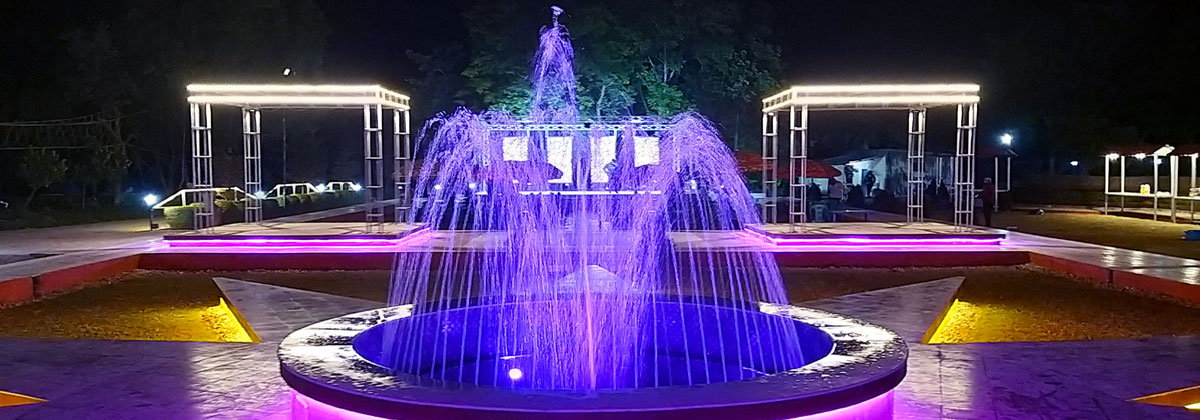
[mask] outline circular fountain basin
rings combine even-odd
[[[408,370],[387,358],[384,344],[395,341],[395,331],[409,327],[420,317],[438,316],[434,329],[467,325],[463,320],[482,319],[513,304],[476,305],[414,315],[412,306],[391,307],[357,313],[317,323],[292,333],[280,344],[281,373],[293,391],[292,418],[313,420],[430,419],[682,419],[705,418],[834,420],[839,419],[892,419],[892,390],[904,377],[908,349],[900,337],[880,327],[827,312],[801,307],[768,304],[740,305],[659,301],[654,303],[698,316],[691,320],[705,323],[706,350],[700,351],[693,336],[691,347],[681,347],[687,328],[662,328],[678,336],[666,337],[635,373],[615,377],[593,390],[534,389],[527,385],[538,373],[526,356],[481,354],[464,362],[462,348],[433,346]],[[770,363],[768,354],[753,363],[746,338],[708,333],[720,329],[718,320],[770,321],[793,328],[804,361],[791,367]],[[770,341],[765,332],[750,338],[751,342]]]

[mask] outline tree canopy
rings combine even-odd
[[[580,113],[585,116],[614,116],[636,114],[669,115],[691,109],[709,111],[721,121],[735,117],[729,110],[743,108],[777,83],[779,48],[766,41],[766,26],[746,20],[741,3],[729,0],[644,2],[617,0],[608,2],[582,2],[576,5],[564,4],[566,12],[561,19],[568,29],[575,51]],[[509,2],[484,2],[474,7],[467,14],[471,50],[469,61],[461,73],[470,92],[477,96],[479,105],[522,113],[530,95],[529,60],[537,46],[537,28],[549,25],[549,12],[539,13]]]

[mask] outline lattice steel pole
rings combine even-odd
[[[364,198],[367,232],[383,232],[382,224],[384,219],[383,208],[376,206],[381,199],[383,181],[382,106],[378,104],[363,106],[364,118]]]
[[[906,219],[907,223],[924,222],[924,192],[925,164],[924,159],[926,108],[909,109],[908,118],[907,183],[907,196]]]
[[[789,113],[789,232],[796,232],[797,219],[799,219],[800,231],[805,229],[807,217],[807,148],[808,106],[802,106],[798,119],[795,106],[789,106]],[[797,169],[797,160],[800,165]],[[796,142],[799,136],[799,143]]]
[[[244,183],[246,195],[245,199],[244,218],[247,223],[261,222],[262,218],[262,206],[261,199],[254,194],[262,190],[261,179],[261,114],[258,109],[248,108],[242,108],[243,129],[244,171]]]
[[[954,204],[954,225],[958,228],[968,228],[974,224],[974,189],[975,167],[974,162],[976,125],[977,121],[977,103],[959,104],[957,108],[956,141],[954,164],[954,185],[955,189]]]
[[[775,112],[763,113],[762,124],[762,154],[763,166],[762,170],[763,204],[763,223],[768,224],[777,222],[776,200],[777,196],[777,175],[778,129],[778,116]]]
[[[411,153],[410,115],[408,110],[393,109],[393,136],[394,146],[393,153],[394,157],[393,168],[393,174],[396,203],[394,207],[395,223],[401,223],[407,220],[407,213],[409,209],[409,199],[410,181],[412,168],[410,167]]]
[[[192,146],[192,180],[193,188],[201,190],[195,193],[199,199],[191,201],[202,203],[201,207],[193,211],[193,228],[198,231],[212,228],[214,207],[212,167],[212,136],[211,105],[207,103],[190,103],[190,122]]]

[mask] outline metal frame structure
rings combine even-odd
[[[383,232],[384,210],[373,204],[384,200],[383,145],[383,109],[392,110],[394,144],[393,175],[396,198],[396,220],[401,221],[408,208],[409,181],[406,164],[411,158],[410,98],[377,85],[224,84],[192,84],[187,87],[191,112],[192,166],[192,182],[198,198],[191,201],[204,203],[204,207],[195,212],[195,228],[199,230],[213,227],[214,198],[211,190],[212,184],[212,135],[211,106],[216,105],[240,106],[243,117],[244,180],[246,191],[261,192],[261,109],[362,109],[364,125],[364,176],[367,232]],[[245,222],[261,222],[261,200],[252,193],[246,196]]]
[[[529,121],[508,121],[501,123],[486,123],[489,133],[501,134],[501,139],[507,134],[528,137],[532,138],[532,133],[540,133],[546,137],[569,136],[585,136],[593,139],[589,144],[593,143],[597,133],[602,136],[609,135],[619,137],[631,127],[635,133],[643,133],[647,136],[660,139],[660,133],[671,127],[669,123],[650,116],[633,116],[613,118],[597,118],[574,124],[548,123],[541,123]],[[582,186],[590,182],[580,179],[581,171],[572,172],[568,190],[580,191]],[[574,151],[571,156],[579,156]],[[534,145],[530,141],[529,148]],[[616,194],[624,192],[612,192]]]
[[[794,86],[762,100],[763,216],[764,223],[777,223],[778,178],[777,169],[779,138],[779,112],[786,110],[789,116],[789,215],[788,222],[793,232],[805,228],[808,199],[806,187],[808,112],[815,111],[903,110],[908,112],[908,164],[906,219],[908,223],[924,222],[925,135],[927,110],[932,107],[956,106],[958,115],[955,153],[952,163],[954,194],[954,225],[968,229],[973,223],[974,201],[975,149],[979,95],[979,86],[975,84],[885,84],[881,85],[820,85]]]
[[[1196,190],[1197,176],[1197,159],[1200,155],[1195,153],[1189,154],[1192,160],[1191,171],[1191,184],[1188,195],[1179,195],[1178,188],[1179,156],[1169,154],[1174,151],[1174,147],[1166,145],[1150,153],[1141,152],[1130,154],[1108,153],[1105,157],[1104,215],[1109,213],[1109,196],[1119,197],[1120,211],[1125,212],[1125,197],[1133,197],[1152,198],[1152,220],[1157,220],[1160,198],[1170,198],[1171,218],[1172,222],[1177,221],[1177,200],[1189,201],[1194,220],[1195,203],[1200,197],[1194,197],[1189,194]],[[1133,157],[1140,161],[1149,158],[1152,166],[1151,193],[1131,192],[1126,191],[1126,157]],[[1167,158],[1170,181],[1169,190],[1165,191],[1160,190],[1160,178],[1159,167],[1162,158]],[[1111,167],[1114,162],[1119,163],[1119,190],[1113,191],[1111,184]]]

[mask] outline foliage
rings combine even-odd
[[[64,178],[67,172],[67,163],[55,150],[35,149],[27,152],[21,162],[19,169],[19,176],[29,185],[31,191],[25,203],[25,208],[29,206],[38,191]]]
[[[714,110],[737,109],[777,84],[773,75],[778,69],[778,48],[765,41],[763,26],[743,19],[742,5],[732,0],[643,2],[628,0],[566,5],[567,13],[561,18],[568,27],[576,52],[577,88],[581,115],[607,116],[640,113],[667,115],[695,108]],[[462,73],[467,85],[489,107],[521,112],[529,94],[529,59],[536,45],[535,28],[546,24],[549,15],[532,13],[509,2],[485,2],[471,9],[465,17],[470,31],[471,58]],[[733,117],[730,112],[715,113],[719,121]]]
[[[319,76],[330,29],[313,0],[264,0],[260,1],[218,0],[195,2],[147,0],[117,0],[110,2],[73,2],[70,7],[59,4],[28,2],[14,7],[13,13],[0,15],[0,92],[13,101],[0,101],[0,120],[42,120],[93,114],[115,122],[84,141],[90,151],[103,151],[99,156],[66,156],[72,165],[71,181],[86,190],[104,184],[115,200],[122,196],[124,181],[132,170],[143,182],[158,179],[157,190],[173,190],[181,186],[188,171],[182,164],[190,153],[187,141],[187,112],[184,87],[187,83],[238,80],[273,80],[283,66],[292,68],[298,78]],[[9,51],[22,51],[19,41],[29,44],[29,52],[9,55]]]

